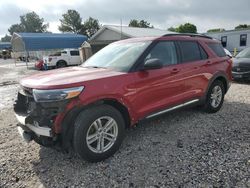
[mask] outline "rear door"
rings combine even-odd
[[[80,57],[79,50],[71,50],[70,53],[70,61],[71,65],[81,64],[80,63]]]
[[[157,58],[163,63],[164,67],[160,69],[139,71],[135,73],[135,81],[132,87],[136,90],[136,95],[132,102],[133,107],[138,114],[138,118],[142,118],[155,112],[163,110],[171,106],[173,106],[182,102],[182,95],[185,84],[180,74],[179,74],[181,67],[178,63],[178,57],[175,42],[171,41],[159,41],[147,54],[146,53],[142,63],[149,59]]]
[[[209,64],[208,57],[208,55],[200,44],[196,41],[178,41],[178,47],[181,58],[180,63],[182,68],[180,73],[182,76],[183,81],[185,81],[184,87],[183,90],[183,98],[186,100],[196,99],[201,97],[204,95],[204,91],[207,87],[209,76],[207,73],[207,66],[205,65]]]

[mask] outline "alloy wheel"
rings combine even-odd
[[[222,88],[220,86],[216,85],[212,90],[211,96],[210,97],[211,105],[213,108],[217,108],[220,104],[222,100],[222,94],[223,96]]]
[[[118,126],[115,120],[111,117],[108,116],[104,116],[97,119],[92,123],[87,132],[86,140],[88,148],[93,152],[98,153],[103,153],[110,149],[114,144],[117,138],[118,134]]]

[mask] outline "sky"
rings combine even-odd
[[[68,9],[74,9],[78,11],[82,17],[83,21],[90,16],[99,20],[100,24],[118,25],[120,24],[120,20],[122,20],[123,25],[127,25],[131,19],[143,19],[151,23],[155,28],[166,29],[173,26],[174,27],[187,22],[193,23],[197,26],[198,32],[205,32],[209,29],[216,28],[234,29],[234,27],[240,24],[250,24],[250,0],[169,0],[7,0],[0,0],[0,37],[1,37],[8,33],[8,28],[12,25],[20,22],[19,16],[31,11],[35,11],[39,16],[43,18],[46,23],[49,23],[49,31],[54,32],[59,32],[58,30],[59,20]]]

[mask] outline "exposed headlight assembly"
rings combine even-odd
[[[63,89],[45,90],[33,89],[33,95],[36,102],[48,102],[61,101],[67,99],[73,98],[76,97],[83,91],[84,87],[82,86],[80,87],[69,88]]]

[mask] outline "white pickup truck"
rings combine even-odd
[[[81,64],[80,56],[79,54],[79,50],[77,49],[64,49],[64,50],[48,56],[44,56],[43,59],[44,64],[49,68],[54,67],[59,68],[68,66],[73,65],[77,65]]]

